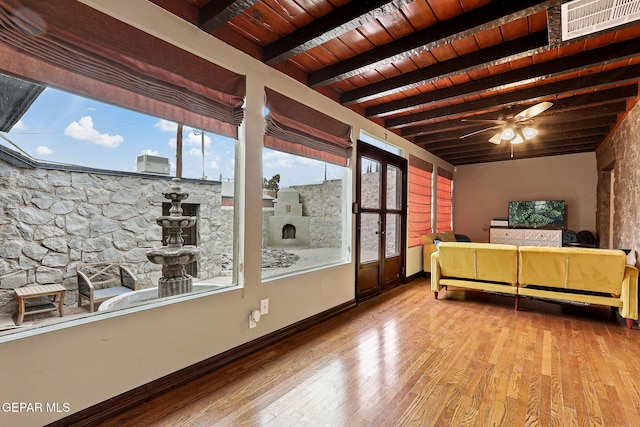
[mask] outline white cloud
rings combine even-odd
[[[36,151],[36,154],[40,156],[50,156],[52,153],[53,155],[53,150],[46,146],[38,146],[35,151]]]
[[[84,116],[77,122],[74,121],[65,128],[64,134],[78,140],[87,141],[97,145],[99,145],[110,148],[116,148],[124,139],[122,136],[118,135],[101,134],[99,131],[93,128],[93,121],[91,116]]]
[[[307,166],[314,166],[320,164],[321,162],[311,159],[282,152],[269,150],[263,152],[263,161],[266,168],[293,168]]]
[[[141,155],[149,155],[158,156],[159,154],[160,153],[156,150],[146,149],[141,152]]]
[[[177,128],[177,124],[173,122],[171,122],[167,120],[162,119],[154,125],[154,127],[160,129],[160,131],[165,132],[171,132],[176,133]]]
[[[27,128],[22,120],[18,120],[11,129],[12,130],[24,130]]]
[[[197,148],[193,147],[195,148],[190,148],[187,153],[188,155],[193,156],[202,157],[202,151],[200,147]],[[207,156],[210,154],[205,148],[205,156]]]
[[[194,147],[201,147],[202,144],[201,135],[195,135],[191,129],[185,127],[185,131],[183,134],[183,140],[182,142],[184,148],[189,146]],[[208,134],[205,133],[204,141],[205,149],[211,146],[211,139]],[[175,148],[177,144],[176,136],[169,139],[168,143],[169,147]],[[187,128],[189,130],[187,133]]]

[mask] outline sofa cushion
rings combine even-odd
[[[439,233],[440,235],[440,240],[443,242],[456,242],[456,237],[453,231],[445,231]]]
[[[451,277],[474,280],[507,283],[515,286],[517,282],[517,268],[518,250],[517,246],[485,243],[472,243],[442,242],[439,246],[439,263],[442,277]]]
[[[422,236],[422,240],[423,244],[433,244],[436,239],[439,239],[439,233],[431,233]]]
[[[571,290],[601,292],[616,296],[620,296],[626,261],[626,256],[623,251],[617,250],[566,247],[560,248],[528,247],[522,245],[519,249],[519,285],[523,287],[533,285]]]

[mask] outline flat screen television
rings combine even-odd
[[[509,213],[508,217],[509,227],[514,228],[536,228],[563,229],[565,225],[565,200],[539,200],[537,201],[513,201],[509,202]]]

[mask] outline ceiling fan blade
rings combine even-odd
[[[501,132],[497,132],[493,137],[489,139],[489,142],[498,145],[501,143],[502,138],[502,134]]]
[[[488,123],[499,124],[503,125],[507,123],[505,120],[501,120],[497,119],[498,120],[484,119],[462,119],[460,120],[464,122],[481,123]]]
[[[520,122],[528,120],[542,113],[548,109],[553,105],[551,102],[542,102],[528,108],[517,114],[514,118],[516,122]]]
[[[483,129],[473,132],[460,136],[461,139],[467,137],[475,135],[486,131],[495,129],[499,128],[503,126],[501,123],[500,125],[498,125]]]

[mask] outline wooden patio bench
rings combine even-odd
[[[100,262],[80,263],[77,266],[78,294],[78,307],[82,307],[82,300],[86,298],[89,302],[90,312],[94,312],[96,304],[119,295],[137,290],[137,280],[131,271],[123,265],[121,261],[98,261]]]

